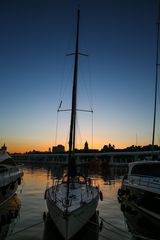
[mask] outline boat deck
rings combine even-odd
[[[58,207],[62,210],[68,209],[68,212],[71,212],[75,210],[83,205],[88,203],[90,202],[99,195],[99,191],[98,187],[96,187],[90,186],[86,184],[74,183],[74,184],[70,186],[69,195],[69,203],[70,204],[66,205],[67,184],[68,183],[61,183],[63,184],[59,184],[48,189],[49,198],[53,201],[56,202],[57,207]]]

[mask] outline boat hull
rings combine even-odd
[[[160,211],[159,207],[160,203],[160,194],[156,192],[155,193],[145,189],[138,187],[140,186],[128,185],[122,184],[122,186],[120,190],[118,192],[118,197],[119,201],[123,204],[123,202],[128,201],[128,202],[136,204],[136,205],[145,209],[149,211],[149,213],[153,213],[152,212],[160,215]]]
[[[1,206],[7,201],[16,193],[18,186],[18,179],[16,182],[8,184],[7,186],[4,186],[0,188],[0,206]]]
[[[57,207],[56,203],[51,200],[47,198],[46,200],[49,213],[54,223],[58,229],[60,233],[64,238],[66,240],[71,239],[75,234],[79,232],[82,228],[89,220],[94,214],[96,210],[98,202],[99,196],[98,196],[89,203],[83,205],[77,209],[69,213],[66,213]]]
[[[160,239],[160,234],[159,230],[160,222],[160,215],[156,213],[150,211],[145,208],[138,206],[135,202],[123,199],[123,200],[121,203],[121,209],[123,213],[127,224],[129,229],[132,233],[134,235],[138,235],[146,239]]]
[[[12,227],[13,221],[15,225],[16,222],[14,222],[18,216],[21,205],[21,201],[20,200],[16,194],[14,194],[11,198],[6,201],[1,207],[0,205],[0,238],[1,240],[5,240],[9,232],[11,232],[13,230]],[[11,227],[11,229],[9,228]],[[11,226],[10,225],[11,223]]]

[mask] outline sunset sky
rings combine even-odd
[[[112,143],[118,148],[134,145],[146,145],[151,143],[153,119],[154,90],[156,62],[156,25],[158,13],[158,0],[42,0],[1,0],[0,5],[0,87],[1,91],[0,98],[1,105],[0,124],[0,144],[6,143],[9,152],[24,152],[35,149],[44,151],[56,144],[63,144],[67,149],[69,129],[70,112],[62,112],[57,115],[58,107],[62,99],[61,109],[69,109],[71,104],[71,87],[73,76],[73,57],[65,54],[74,52],[76,24],[76,12],[78,5],[80,9],[80,28],[79,51],[88,55],[88,57],[80,56],[79,61],[78,96],[78,109],[93,109],[93,143],[92,139],[92,117],[90,113],[78,112],[77,145],[81,149],[87,139],[90,147],[101,149],[104,144]],[[156,137],[155,142],[160,145],[160,88],[159,86],[157,113]]]

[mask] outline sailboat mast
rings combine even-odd
[[[68,201],[69,193],[69,189],[70,177],[74,176],[73,175],[75,160],[72,155],[75,149],[75,144],[76,126],[76,117],[77,99],[77,84],[78,66],[78,56],[79,38],[79,21],[80,11],[78,8],[77,13],[77,25],[76,40],[75,51],[74,56],[75,54],[74,63],[74,71],[73,80],[72,95],[72,99],[71,118],[70,127],[69,144],[69,148],[68,167],[68,173],[67,192],[67,199]],[[73,172],[72,170],[73,169]]]
[[[75,141],[76,123],[76,116],[77,98],[77,83],[78,65],[78,52],[79,34],[79,12],[80,12],[78,8],[77,15],[77,27],[76,42],[75,49],[74,70],[73,80],[72,97],[71,119],[70,128],[69,146],[69,153],[71,154],[73,150],[74,152],[75,146]]]
[[[154,107],[154,111],[153,126],[152,142],[152,159],[153,157],[154,148],[155,134],[155,129],[156,115],[157,101],[157,97],[158,81],[159,65],[160,65],[159,62],[159,38],[160,22],[160,2],[159,0],[158,13],[157,29],[157,42],[156,57],[156,73],[155,88],[155,92]]]

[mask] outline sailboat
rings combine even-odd
[[[63,176],[61,182],[57,182],[52,186],[45,191],[45,195],[48,211],[54,223],[65,240],[72,238],[89,220],[94,214],[96,210],[98,204],[99,198],[102,194],[98,186],[92,184],[92,180],[76,173],[76,161],[74,156],[75,150],[76,123],[77,98],[78,60],[79,50],[78,52],[79,32],[79,23],[80,11],[78,8],[77,13],[77,22],[76,41],[75,50],[74,57],[75,55],[74,64],[74,70],[72,92],[72,97],[71,116],[70,125],[69,144],[68,163],[68,167],[67,174]]]

